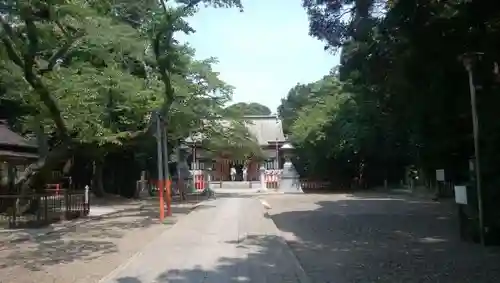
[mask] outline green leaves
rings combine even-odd
[[[245,115],[243,116],[254,115],[271,115],[271,111],[267,106],[259,104],[260,103],[249,103],[242,102],[234,104],[233,104],[227,107],[224,111],[226,115],[231,116],[240,116]]]
[[[263,153],[258,143],[248,130],[244,120],[222,120],[218,119],[205,122],[205,133],[202,146],[207,149],[210,155],[215,158],[227,155],[232,157],[230,158],[245,160],[251,158],[258,160],[262,158]]]
[[[175,139],[185,138],[193,130],[197,130],[199,126],[198,120],[220,115],[221,106],[229,100],[233,89],[219,79],[209,66],[215,61],[211,59],[200,61],[193,60],[194,51],[186,46],[179,45],[171,36],[177,31],[192,32],[184,18],[194,12],[193,7],[167,7],[156,1],[145,0],[137,1],[122,0],[116,1],[95,0],[91,1],[40,1],[30,2],[20,1],[2,2],[6,15],[2,35],[9,43],[0,49],[3,62],[0,72],[4,74],[0,82],[5,89],[3,99],[14,99],[32,108],[34,113],[39,113],[48,134],[56,130],[51,120],[63,121],[58,125],[79,142],[100,144],[111,143],[118,144],[149,128],[151,112],[165,105],[172,105],[174,109],[166,108],[169,119],[169,135]],[[30,27],[31,38],[24,38],[23,32]],[[156,59],[151,62],[151,51],[155,51]],[[21,14],[20,7],[32,12]],[[27,66],[26,58],[33,61],[33,65]],[[8,58],[9,47],[15,53]]]

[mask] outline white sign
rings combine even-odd
[[[437,170],[436,171],[436,180],[439,181],[440,181],[444,182],[445,180],[445,170],[443,169],[439,169]]]
[[[457,204],[468,204],[467,199],[467,187],[465,186],[456,186],[454,187],[455,195],[455,200]]]

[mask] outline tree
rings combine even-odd
[[[239,1],[195,1],[173,8],[162,2],[144,0],[133,3],[125,0],[113,2],[96,1],[1,1],[1,38],[3,43],[0,47],[1,71],[9,76],[2,77],[2,84],[17,84],[15,89],[3,92],[3,99],[19,101],[30,113],[23,122],[26,130],[33,130],[32,121],[41,121],[46,135],[51,136],[51,150],[44,160],[29,167],[18,183],[24,194],[32,188],[42,188],[49,172],[78,149],[85,150],[101,165],[104,157],[110,152],[123,150],[148,137],[151,126],[151,112],[160,108],[163,115],[176,122],[184,121],[187,127],[169,127],[169,134],[177,140],[188,133],[178,130],[198,126],[185,119],[183,107],[198,107],[196,114],[206,113],[215,114],[228,99],[232,89],[218,79],[210,67],[211,61],[196,61],[192,59],[193,51],[177,43],[173,38],[174,31],[192,32],[183,18],[193,13],[197,4],[202,2],[219,6],[240,6]],[[211,105],[202,109],[201,105]]]
[[[259,160],[263,159],[263,152],[255,137],[251,134],[246,126],[246,120],[240,120],[232,119],[230,120],[219,120],[211,122],[213,128],[210,132],[202,141],[202,147],[206,149],[209,156],[213,158],[217,158],[225,156],[231,156],[231,158],[238,160],[246,160],[250,159]]]
[[[240,102],[241,103],[236,103],[229,106],[225,108],[226,115],[241,115],[245,116],[256,115],[271,115],[271,111],[267,106],[257,103],[253,103],[255,102],[250,103]]]
[[[342,156],[346,159],[336,165],[342,167],[350,167],[353,162],[359,163],[356,167],[362,166],[372,185],[379,185],[384,178],[395,183],[404,178],[404,166],[414,165],[420,168],[425,183],[431,183],[435,169],[445,168],[450,180],[462,183],[467,177],[467,160],[473,155],[470,122],[470,106],[466,75],[457,57],[467,51],[484,51],[486,55],[475,67],[476,79],[483,88],[479,90],[481,126],[487,133],[482,139],[483,150],[488,152],[483,160],[489,165],[486,171],[495,170],[493,165],[499,157],[492,145],[499,140],[493,129],[498,129],[498,125],[491,116],[495,111],[485,105],[495,105],[496,96],[486,95],[498,87],[492,72],[494,63],[498,57],[498,26],[494,24],[498,21],[497,4],[471,1],[429,1],[423,4],[416,1],[377,1],[373,0],[335,1],[331,2],[304,0],[304,6],[310,17],[310,34],[325,42],[326,48],[334,51],[341,49],[341,64],[338,69],[338,78],[342,83],[342,93],[349,93],[350,103],[332,106],[336,115],[325,116],[313,111],[308,113],[313,84],[296,86],[282,103],[279,111],[284,121],[285,128],[293,136],[299,137],[297,146],[320,152],[329,152],[333,149],[343,149],[327,159],[333,162]],[[347,148],[343,147],[342,132],[347,129],[351,133]],[[349,117],[347,124],[339,129],[335,127],[342,117]],[[313,149],[310,141],[316,141]],[[489,176],[491,183],[496,177]],[[330,133],[328,129],[338,129]],[[316,139],[321,136],[321,143]],[[311,130],[305,129],[308,124]]]

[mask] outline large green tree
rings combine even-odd
[[[418,166],[425,184],[433,181],[435,169],[445,168],[449,182],[464,182],[467,178],[467,160],[473,156],[472,141],[471,115],[467,76],[462,64],[458,59],[463,53],[477,51],[484,53],[474,64],[475,79],[478,86],[478,103],[483,157],[484,177],[488,186],[494,186],[499,180],[495,175],[500,153],[493,144],[498,143],[498,121],[494,119],[497,96],[493,94],[498,86],[493,69],[498,57],[498,3],[482,1],[386,1],[364,0],[327,1],[303,0],[304,6],[310,17],[310,34],[325,42],[327,49],[335,51],[341,50],[341,63],[338,69],[338,78],[342,84],[342,92],[348,94],[350,103],[333,106],[335,115],[327,115],[316,123],[307,115],[297,115],[312,105],[308,97],[316,94],[311,85],[299,85],[292,89],[280,108],[286,129],[293,135],[302,137],[298,142],[308,144],[319,136],[305,139],[305,124],[314,129],[321,129],[322,144],[306,147],[319,153],[332,149],[345,148],[340,155],[346,158],[336,166],[353,167],[352,163],[358,163],[354,168],[362,168],[372,185],[378,185],[385,179],[395,182],[405,177],[401,168],[411,165]],[[348,147],[341,146],[344,142],[336,132],[325,134],[343,115],[349,122],[345,125],[353,125]],[[321,115],[313,110],[311,116]],[[349,178],[360,174],[351,172]],[[338,159],[328,157],[332,162]]]
[[[51,170],[77,152],[85,151],[99,165],[110,152],[123,150],[150,137],[153,111],[158,110],[168,119],[169,137],[175,141],[179,140],[200,127],[194,120],[220,115],[224,104],[229,100],[232,88],[221,81],[211,69],[213,59],[198,61],[193,59],[194,51],[186,46],[179,44],[174,37],[175,32],[193,32],[184,19],[194,13],[198,4],[203,3],[219,7],[242,6],[237,0],[218,1],[180,1],[176,4],[164,1],[106,1],[102,0],[86,1],[19,1],[0,1],[0,40],[0,61],[2,106],[10,100],[23,107],[24,112],[11,113],[24,115],[20,121],[25,130],[33,132],[42,125],[42,134],[48,136],[50,150],[45,158],[29,167],[18,183],[25,193],[32,188],[41,188]]]
[[[253,102],[251,103],[239,102],[226,107],[225,112],[229,115],[247,115],[245,116],[254,115],[269,115],[271,114],[271,110],[266,106],[258,103]]]

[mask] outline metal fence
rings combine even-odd
[[[18,194],[0,195],[0,228],[36,228],[41,227],[63,220],[69,220],[88,215],[90,210],[90,206],[88,198],[83,191],[61,190],[56,194],[50,192],[46,192],[38,194],[34,194],[22,195]]]
[[[316,180],[300,179],[301,188],[304,190],[327,190],[331,188],[332,184],[330,181],[320,181]]]

